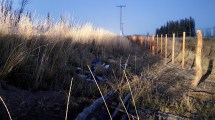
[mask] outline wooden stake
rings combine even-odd
[[[144,46],[144,38],[145,40],[144,36],[141,36],[142,46],[143,48]]]
[[[155,55],[155,45],[154,42],[155,44],[154,36],[153,34],[152,39],[152,54]]]
[[[168,38],[166,33],[165,40],[165,66],[167,63],[167,57],[168,47],[167,49],[168,45]]]
[[[202,32],[201,30],[197,30],[197,39],[196,54],[195,62],[196,70],[196,74],[195,78],[192,82],[192,86],[195,87],[198,85],[201,79],[202,75],[202,67],[201,65],[202,61],[201,57],[202,51],[203,42],[202,37]]]
[[[159,51],[158,45],[159,41],[158,43],[158,35],[157,33],[157,37],[156,48],[156,54],[158,54],[158,49]]]
[[[152,41],[151,43],[152,39],[151,36],[149,40],[151,42],[149,42],[150,44],[149,48],[150,46],[150,52],[152,49],[151,50],[151,45]]]
[[[175,33],[173,33],[173,37],[172,50],[172,64],[174,64],[174,60],[175,56],[174,57],[175,45]]]
[[[184,69],[185,60],[184,56],[185,58],[185,42],[186,32],[183,32],[183,37],[182,50],[182,69]]]
[[[150,48],[150,39],[148,35],[148,41],[147,39],[148,43],[148,48]]]
[[[144,41],[145,49],[147,46],[147,42],[146,37],[144,37]]]
[[[162,39],[163,35],[161,33],[161,49],[160,47],[161,51],[161,53],[160,54],[162,58],[163,50],[162,40],[163,41]]]
[[[133,34],[132,39],[132,40],[134,43],[137,42],[137,36],[134,36]]]

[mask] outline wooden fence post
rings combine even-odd
[[[154,42],[155,44],[155,39],[153,38],[155,38],[153,34],[152,39],[152,54],[155,55],[155,45]]]
[[[144,36],[141,36],[142,46],[143,48],[144,46],[144,40],[145,40]]]
[[[172,64],[174,64],[175,56],[174,51],[175,53],[175,33],[173,33],[173,37],[172,50]]]
[[[151,36],[150,39],[150,51],[152,54],[152,37],[154,36]]]
[[[158,48],[159,50],[158,45],[158,35],[157,33],[157,37],[156,41],[157,39],[156,44],[156,54],[158,54]]]
[[[186,32],[183,32],[183,37],[182,50],[182,69],[184,69],[185,60],[184,56],[185,58],[185,42],[186,36]]]
[[[147,39],[148,43],[148,49],[150,49],[150,46],[149,35]]]
[[[144,41],[145,49],[147,46],[147,42],[146,37],[144,37]]]
[[[162,39],[163,35],[161,33],[161,44],[160,42],[161,48],[160,46],[161,51],[160,55],[162,58],[163,51],[163,47],[162,43],[163,39],[162,41],[163,37]]]
[[[165,38],[165,66],[167,63],[167,58],[168,46],[168,38],[166,33]]]
[[[146,48],[148,48],[148,42],[149,36],[147,36],[145,43],[146,41],[145,45],[146,43]]]
[[[149,37],[149,48],[151,52],[151,37]]]
[[[195,78],[192,82],[192,86],[195,87],[198,85],[201,79],[202,75],[202,67],[201,65],[202,61],[201,57],[203,44],[202,36],[202,32],[201,30],[197,30],[197,39],[196,54],[195,62],[196,70],[196,74]]]

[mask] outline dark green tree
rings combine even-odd
[[[157,28],[155,32],[157,33],[155,34],[165,34],[172,35],[170,34],[175,33],[177,37],[182,37],[182,33],[185,32],[186,32],[186,36],[192,36],[192,37],[196,35],[195,32],[195,21],[192,17],[188,17],[190,18],[187,18],[175,21],[169,21],[165,24],[159,28]]]

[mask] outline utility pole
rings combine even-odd
[[[123,30],[123,25],[124,23],[122,21],[122,8],[127,6],[125,5],[120,5],[115,7],[119,7],[120,9],[120,35],[123,36],[124,35]]]

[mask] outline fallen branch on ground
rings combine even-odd
[[[93,104],[83,110],[83,112],[82,112],[77,116],[75,120],[86,120],[89,115],[99,107],[104,103],[102,102],[104,102],[102,97],[100,97],[100,98],[96,100]],[[109,92],[108,91],[107,95],[104,96],[105,101],[106,100],[113,96],[116,92],[118,90],[113,90]]]
[[[131,93],[128,93],[124,100],[121,102],[124,102],[120,104],[120,102],[116,109],[112,115],[112,118],[116,117],[117,113],[118,115],[119,109],[124,105],[122,104],[126,104],[129,100],[131,97]]]

